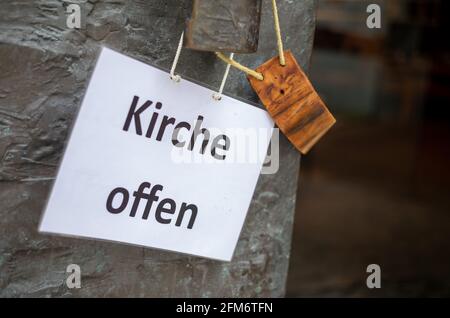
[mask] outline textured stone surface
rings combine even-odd
[[[36,230],[75,114],[81,102],[100,47],[104,45],[148,63],[153,63],[166,69],[170,67],[178,39],[184,26],[184,19],[190,9],[190,2],[177,0],[161,1],[136,0],[90,1],[82,6],[86,11],[86,28],[78,31],[65,29],[60,13],[61,0],[38,1],[19,0],[0,2],[0,121],[0,296],[163,296],[193,297],[198,296],[283,296],[288,265],[299,160],[299,155],[283,137],[280,143],[280,170],[276,175],[261,175],[232,263],[224,263],[172,253],[91,240],[40,235]],[[281,23],[286,39],[285,46],[292,49],[303,68],[307,65],[311,51],[314,25],[314,0],[295,1],[279,1]],[[183,50],[177,72],[218,88],[225,66],[213,54]],[[277,53],[269,2],[264,0],[258,53],[246,56],[239,55],[235,58],[253,68]],[[232,70],[225,91],[251,101],[258,101],[243,74]],[[82,289],[71,290],[65,286],[66,266],[72,263],[80,264],[82,273]]]
[[[185,47],[205,51],[212,51],[242,53],[254,53],[257,51],[262,4],[262,0],[194,0],[192,14],[187,20],[185,32]]]

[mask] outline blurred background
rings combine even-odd
[[[290,267],[287,286],[287,297],[312,296],[401,296],[450,296],[450,170],[447,166],[450,162],[450,55],[448,35],[445,27],[450,13],[449,1],[430,0],[365,1],[361,0],[319,0],[318,5],[315,43],[309,73],[316,88],[337,118],[337,123],[327,135],[302,161]],[[381,289],[368,289],[366,285],[366,266],[374,263],[381,266]],[[371,3],[380,4],[382,17],[381,29],[368,29],[366,8]]]

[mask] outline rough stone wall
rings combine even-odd
[[[86,13],[85,27],[79,31],[66,28],[59,0],[18,0],[0,2],[0,271],[0,296],[63,297],[77,296],[208,297],[283,296],[287,274],[299,161],[299,155],[283,137],[280,141],[280,168],[277,174],[261,176],[232,262],[226,263],[108,242],[43,235],[36,231],[75,114],[80,105],[101,45],[106,46],[146,62],[169,69],[183,27],[184,19],[190,8],[190,1],[131,0],[91,1],[81,5]],[[279,7],[286,48],[291,48],[303,66],[307,66],[312,47],[314,26],[314,0],[279,0]],[[214,87],[219,86],[225,65],[212,54],[183,50],[177,72]],[[264,0],[259,52],[250,56],[237,55],[237,59],[254,68],[277,53],[269,1]],[[232,69],[225,91],[251,101],[258,101],[244,75]],[[80,264],[82,274],[82,289],[68,289],[65,284],[67,264]]]

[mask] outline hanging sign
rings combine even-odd
[[[323,135],[333,126],[336,121],[318,94],[290,51],[284,51],[285,65],[279,64],[279,57],[275,57],[258,67],[256,71],[263,75],[263,79],[260,80],[252,76],[248,76],[249,82],[261,100],[280,129],[290,141],[302,154],[306,154]]]
[[[226,96],[217,101],[212,98],[213,91],[184,79],[177,83],[169,78],[169,74],[105,48],[101,53],[74,126],[40,226],[42,232],[108,240],[179,252],[227,261],[231,259],[246,215],[267,150],[274,124],[266,111]],[[245,153],[251,153],[251,160],[245,160]],[[256,134],[242,133],[250,130]],[[248,138],[257,135],[257,140]]]
[[[330,128],[337,122],[318,94],[290,51],[284,51],[277,5],[276,0],[272,0],[272,5],[274,24],[279,56],[269,60],[254,70],[240,64],[231,57],[227,57],[221,52],[216,52],[217,57],[246,73],[250,83],[263,104],[267,109],[277,125],[299,152],[306,154]]]

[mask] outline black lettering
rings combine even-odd
[[[131,217],[135,217],[142,199],[146,201],[142,219],[148,219],[153,202],[158,202],[159,198],[156,193],[163,190],[163,185],[157,184],[152,187],[149,182],[142,182],[139,186],[137,190],[133,192],[134,200],[129,216]],[[125,188],[119,187],[112,190],[107,199],[106,207],[109,212],[113,214],[118,214],[124,211],[128,204],[130,194]],[[155,212],[155,217],[156,221],[162,224],[169,224],[173,221],[171,215],[175,214],[177,210],[177,204],[173,199],[165,198],[159,202]],[[198,209],[196,205],[183,202],[176,218],[175,226],[179,227],[182,225],[186,212],[190,210],[190,217],[187,226],[188,229],[192,229],[196,220]],[[114,200],[118,193],[122,195],[122,199],[118,207],[113,206]],[[146,189],[150,189],[149,193],[145,193]]]
[[[134,200],[133,205],[131,209],[130,214],[131,217],[135,217],[136,213],[138,209],[139,205],[141,199],[146,197],[149,195],[144,193],[144,190],[151,187],[151,184],[148,182],[144,182],[139,186],[138,191],[133,192]]]
[[[191,125],[189,123],[185,122],[182,121],[176,125],[172,135],[172,142],[174,146],[182,148],[187,143],[184,141],[179,141],[179,133],[182,128],[186,128],[189,131],[191,129]]]
[[[228,151],[230,146],[230,140],[228,136],[224,135],[220,135],[216,137],[213,140],[211,148],[211,155],[216,159],[221,160],[225,160],[226,156],[225,154],[221,155],[217,154],[217,149],[221,149],[225,151]],[[224,141],[224,144],[220,144],[221,141]]]
[[[128,113],[123,129],[124,131],[128,131],[129,127],[130,127],[131,121],[134,117],[135,128],[136,130],[136,134],[141,135],[142,135],[142,131],[140,119],[140,114],[148,108],[152,103],[152,101],[146,101],[140,108],[136,110],[136,108],[139,98],[138,96],[134,96],[133,100]]]
[[[126,207],[128,203],[129,199],[129,193],[126,189],[119,187],[112,190],[107,199],[106,206],[107,210],[111,213],[114,214],[118,214],[122,212]],[[122,201],[119,207],[115,208],[113,206],[113,201],[115,197],[118,193],[122,193]]]
[[[158,205],[155,213],[155,217],[158,222],[164,224],[170,224],[171,220],[172,219],[167,219],[162,217],[161,215],[162,213],[173,214],[175,213],[176,204],[174,200],[170,199],[163,199]],[[168,203],[169,207],[167,208],[163,206],[167,205]]]
[[[147,196],[146,197],[147,201],[146,206],[144,210],[143,217],[141,218],[146,219],[148,219],[149,213],[151,209],[153,202],[154,202],[158,201],[159,197],[155,195],[158,191],[162,191],[164,186],[157,184],[155,185],[154,185],[149,195]]]
[[[183,202],[175,224],[177,226],[181,226],[184,216],[185,212],[188,210],[192,211],[191,212],[191,216],[187,227],[188,229],[192,229],[193,226],[196,218],[198,209],[196,205],[192,204],[187,205],[187,204]]]
[[[146,135],[147,138],[151,138],[158,116],[158,113],[154,112],[151,119],[149,126],[147,130]],[[161,109],[162,105],[160,102],[157,102],[155,106],[156,109]]]
[[[199,153],[204,154],[205,149],[208,144],[210,136],[210,131],[205,128],[202,129],[200,128],[204,118],[202,116],[198,116],[190,142],[188,148],[188,150],[193,150],[197,137],[201,134],[203,134],[204,139]]]
[[[198,139],[199,135],[203,138],[199,147],[199,153],[204,156],[206,149],[209,145],[210,138],[214,137],[207,128],[202,128],[204,117],[199,114],[194,125],[192,125],[186,121],[182,121],[178,123],[176,118],[164,115],[159,125],[159,113],[155,110],[151,115],[147,129],[145,133],[145,137],[150,139],[157,130],[156,141],[162,141],[169,126],[174,125],[171,137],[173,146],[181,148],[185,147],[190,151],[196,151],[196,143],[199,143]],[[123,127],[123,131],[129,131],[133,120],[135,128],[135,132],[138,136],[143,134],[142,129],[141,114],[154,103],[148,100],[139,107],[139,96],[134,96]],[[226,152],[230,149],[230,139],[225,135],[219,135],[214,138],[211,147],[210,153],[212,157],[218,160],[225,160],[226,156]],[[180,131],[185,128],[191,135],[185,140],[180,140]],[[161,102],[156,102],[155,109],[160,110],[163,106]],[[134,204],[139,204],[139,200],[135,200]],[[132,210],[132,213],[136,213],[136,210]],[[135,198],[140,200],[140,197]]]
[[[171,124],[171,125],[175,124],[175,118],[170,117],[170,119],[168,116],[164,116],[159,130],[158,134],[156,138],[157,141],[161,141],[165,131],[166,127]]]

